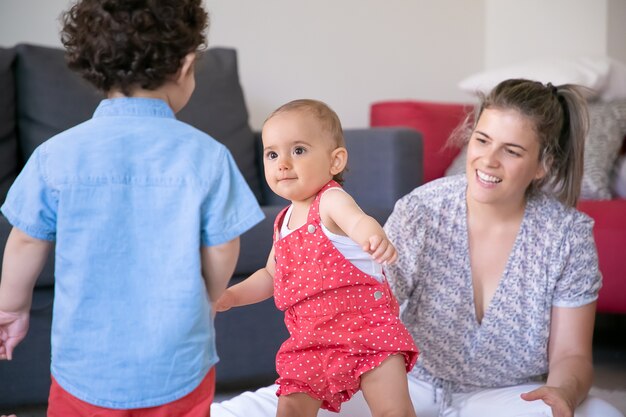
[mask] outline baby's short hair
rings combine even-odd
[[[345,141],[342,126],[338,115],[325,103],[321,101],[310,99],[297,99],[289,102],[281,106],[272,112],[268,117],[266,121],[280,113],[291,111],[299,111],[308,112],[316,118],[334,141],[337,147],[345,147]]]
[[[208,16],[202,5],[202,0],[79,0],[62,16],[63,24],[61,39],[66,49],[66,59],[70,68],[75,70],[99,89],[106,92],[117,88],[126,96],[136,87],[153,90],[161,86],[180,69],[184,56],[205,46],[205,30],[208,25]]]

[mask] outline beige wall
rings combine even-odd
[[[607,51],[607,0],[486,0],[485,67],[492,68],[534,58],[557,56],[604,55]]]
[[[622,62],[626,63],[626,0],[608,0],[608,7],[607,11],[608,17],[607,40],[607,54],[612,57]]]
[[[208,40],[211,46],[229,46],[238,49],[240,75],[254,128],[259,128],[266,115],[283,102],[300,97],[312,97],[325,100],[337,110],[346,127],[367,127],[370,102],[389,99],[418,99],[444,101],[470,100],[456,87],[459,80],[476,71],[531,58],[554,55],[611,55],[626,62],[626,0],[318,0],[314,2],[299,2],[287,0],[204,0],[213,20]],[[58,15],[70,4],[70,0],[0,0],[0,45],[10,46],[23,41],[58,47]]]
[[[251,116],[251,124],[258,129],[268,113],[283,102],[299,97],[313,97],[327,101],[338,112],[346,127],[364,127],[368,125],[370,103],[378,100],[408,98],[454,101],[463,97],[455,85],[466,73],[480,69],[483,62],[483,0],[318,0],[311,2],[284,0],[245,1],[227,0],[205,0],[213,19],[208,42],[213,46],[229,46],[238,49],[240,75]],[[28,42],[60,47],[57,16],[70,4],[70,0],[0,0],[0,45],[9,46],[19,42]]]
[[[239,52],[241,77],[251,112],[253,126],[258,127],[269,112],[284,102],[300,97],[314,97],[328,102],[338,113],[346,127],[368,126],[369,104],[377,100],[415,98],[452,101],[463,98],[455,84],[467,73],[482,67],[483,12],[481,0],[318,0],[311,2],[280,0],[248,1],[245,8],[230,0],[207,1],[213,20],[210,44],[235,46]]]

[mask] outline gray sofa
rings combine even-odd
[[[11,48],[0,48],[0,203],[4,201],[6,192],[34,148],[51,136],[90,117],[102,96],[66,67],[61,49],[21,44]],[[213,48],[204,53],[197,66],[197,87],[188,106],[178,114],[179,118],[207,132],[229,148],[267,216],[264,221],[242,236],[241,254],[232,282],[243,279],[264,264],[271,245],[272,226],[275,215],[287,203],[271,193],[264,182],[260,155],[260,137],[250,129],[243,93],[238,78],[236,53],[233,49]],[[420,133],[407,129],[381,128],[375,129],[345,130],[350,162],[345,187],[367,212],[383,223],[397,199],[421,183],[422,173],[421,165],[422,147]],[[216,317],[217,345],[220,361],[217,367],[217,390],[243,389],[270,383],[275,379],[274,355],[286,334],[281,313],[275,307],[271,299],[262,303],[221,313]],[[0,361],[0,414],[12,406],[46,403],[50,381],[50,334],[54,288],[54,267],[52,255],[37,283],[34,293],[29,334],[15,350],[13,362]],[[11,225],[0,215],[0,250],[4,247]]]

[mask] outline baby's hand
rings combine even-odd
[[[397,257],[397,253],[395,247],[391,243],[385,236],[373,235],[369,239],[367,244],[363,248],[363,250],[371,254],[375,261],[379,263],[385,264],[390,264],[396,261]]]
[[[215,311],[220,312],[226,311],[233,307],[235,303],[235,298],[233,292],[228,289],[226,289],[215,303]]]

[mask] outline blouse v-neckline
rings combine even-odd
[[[500,302],[504,286],[508,284],[508,278],[511,267],[519,247],[521,240],[521,236],[524,232],[530,200],[527,200],[526,204],[520,225],[506,262],[504,268],[492,297],[488,304],[483,306],[483,315],[481,321],[478,320],[476,306],[476,299],[474,289],[469,241],[468,211],[466,202],[467,196],[467,187],[462,196],[463,202],[460,206],[461,213],[459,218],[464,219],[462,223],[463,229],[462,237],[463,241],[462,243],[465,250],[468,255],[465,261],[466,283],[469,293],[471,301],[470,306],[474,325],[479,329],[485,327],[485,322],[489,322],[492,315],[491,313]]]

